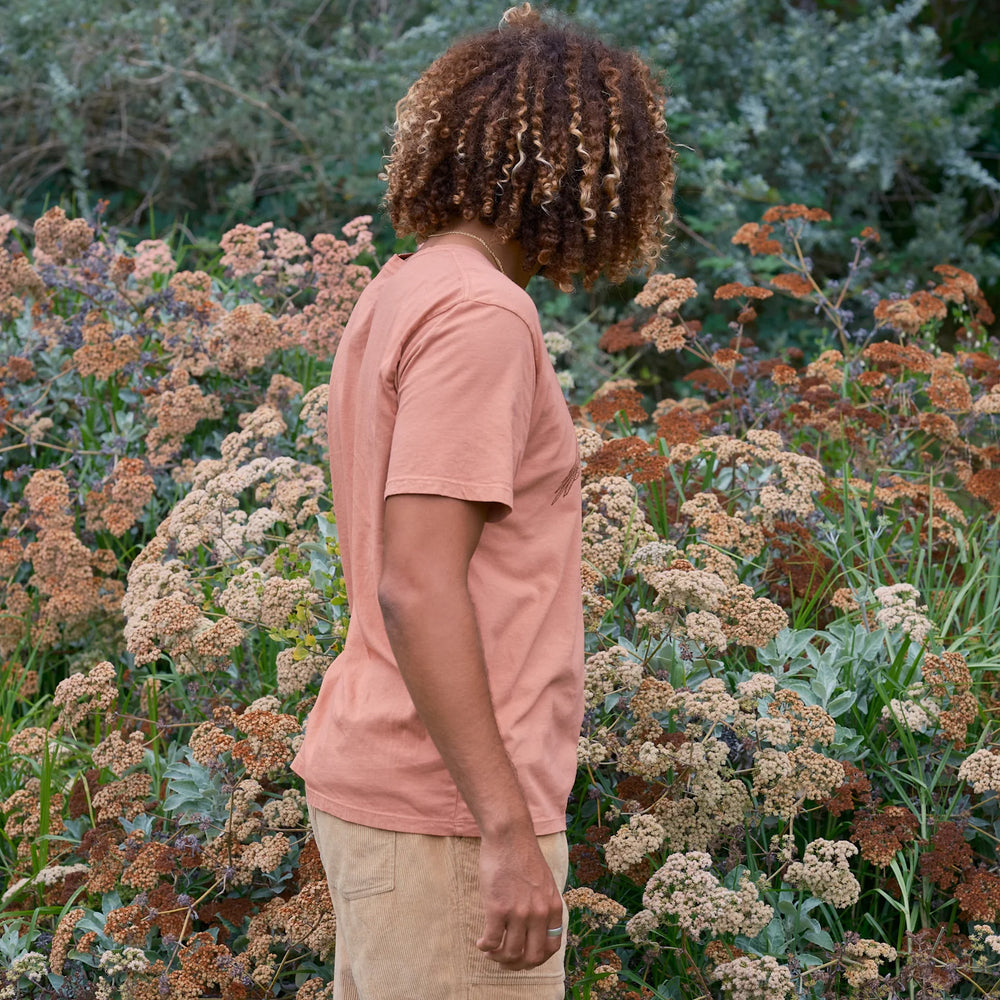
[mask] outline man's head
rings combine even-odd
[[[427,69],[398,104],[394,143],[387,167],[387,205],[397,233],[425,236],[460,219],[479,219],[495,228],[498,240],[518,240],[529,272],[537,268],[554,283],[565,287],[576,273],[588,288],[601,273],[620,282],[634,266],[654,260],[661,247],[672,201],[674,152],[666,133],[662,91],[637,55],[612,48],[579,29],[546,23],[525,4],[506,13],[499,30],[479,34],[453,46]]]

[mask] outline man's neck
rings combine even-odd
[[[458,217],[430,235],[436,242],[475,246],[495,267],[498,261],[501,269],[505,275],[524,289],[535,272],[525,269],[523,252],[518,242],[514,240],[502,242],[497,238],[496,229],[478,219],[471,220]]]

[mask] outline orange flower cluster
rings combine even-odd
[[[919,819],[909,810],[901,806],[888,806],[878,812],[867,812],[857,816],[852,826],[851,839],[859,845],[862,858],[879,867],[886,867],[904,845],[914,840],[920,825]]]
[[[26,257],[20,253],[12,254],[0,246],[0,320],[12,320],[23,314],[25,298],[43,299],[46,285]]]
[[[101,380],[109,379],[125,367],[139,358],[139,345],[134,336],[124,333],[116,337],[114,327],[101,312],[94,310],[89,313],[82,327],[83,345],[74,352],[73,359],[81,376],[94,376]]]
[[[37,263],[63,265],[73,262],[83,254],[94,242],[94,231],[84,219],[68,219],[63,209],[57,206],[50,209],[36,221],[34,226],[35,246],[34,258]]]
[[[812,294],[815,290],[813,282],[803,274],[791,272],[775,275],[770,281],[773,286],[798,298],[802,298]]]
[[[225,314],[209,333],[206,344],[209,353],[221,373],[234,377],[262,367],[269,355],[281,346],[281,333],[279,325],[258,303],[240,305]]]
[[[192,432],[202,419],[218,419],[223,414],[220,400],[214,394],[204,394],[200,386],[190,382],[186,371],[182,368],[175,371],[168,385],[156,395],[148,397],[145,404],[146,412],[155,422],[146,436],[147,456],[150,463],[154,467],[166,465],[181,450],[185,437]]]
[[[605,383],[598,391],[587,405],[586,412],[596,424],[607,424],[615,420],[620,413],[631,423],[644,423],[649,416],[642,404],[642,396],[633,383],[624,380],[614,383]]]
[[[235,718],[234,725],[245,738],[235,743],[230,750],[232,757],[242,763],[248,774],[257,779],[262,779],[275,770],[291,761],[293,757],[293,738],[301,734],[301,723],[293,716],[272,711],[246,711]]]
[[[124,458],[117,462],[110,476],[106,478],[101,486],[90,490],[85,497],[86,512],[85,523],[88,530],[99,531],[103,530],[119,538],[132,528],[147,506],[154,495],[155,486],[153,478],[146,473],[144,464],[140,459]]]
[[[5,586],[0,582],[0,609],[6,608],[6,615],[0,615],[0,652],[9,652],[29,636],[40,649],[64,639],[72,639],[82,634],[97,621],[118,621],[123,587],[120,581],[99,574],[117,571],[117,563],[108,551],[87,549],[75,532],[69,484],[61,471],[50,469],[36,471],[25,486],[23,496],[27,510],[16,504],[5,515],[4,526],[35,534],[34,539],[25,544],[18,560],[19,541],[7,539],[0,557],[12,571],[23,561],[31,564],[32,572],[25,586],[8,578]],[[32,592],[37,595],[37,607],[31,597]]]
[[[965,747],[968,728],[977,718],[979,710],[979,701],[972,692],[973,679],[965,659],[960,653],[946,651],[939,656],[932,654],[925,655],[922,665],[924,681],[929,688],[930,694],[941,707],[938,719],[943,735],[960,749]]]
[[[797,203],[786,205],[778,205],[768,208],[762,216],[764,222],[769,223],[789,221],[795,219],[802,219],[808,222],[831,221],[831,215],[825,210],[814,207],[810,207]]]
[[[753,300],[762,300],[772,297],[773,293],[769,290],[758,286],[749,286],[736,282],[719,285],[714,294],[715,299],[727,300],[742,297]]]
[[[736,232],[730,240],[734,245],[746,245],[753,256],[761,255],[770,256],[781,254],[783,249],[781,243],[776,239],[772,239],[773,226],[766,224],[762,225],[758,223],[744,223]]]

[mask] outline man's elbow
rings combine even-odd
[[[403,624],[412,614],[419,614],[422,597],[421,589],[418,583],[404,575],[383,571],[377,587],[377,600],[387,629],[391,629],[394,624]]]
[[[393,570],[387,567],[382,570],[377,589],[377,599],[386,626],[389,630],[394,625],[404,628],[407,622],[424,617],[438,609],[455,605],[468,600],[467,580],[458,574],[442,573],[410,573],[403,570]]]

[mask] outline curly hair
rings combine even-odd
[[[601,274],[618,283],[637,265],[656,263],[671,216],[675,153],[667,135],[663,91],[636,53],[612,48],[577,28],[546,23],[525,3],[506,12],[499,28],[456,43],[423,73],[397,105],[393,145],[386,167],[388,213],[398,234],[424,237],[460,217],[490,224],[501,241],[518,240],[529,272],[537,270],[564,290],[578,273],[588,289]]]

